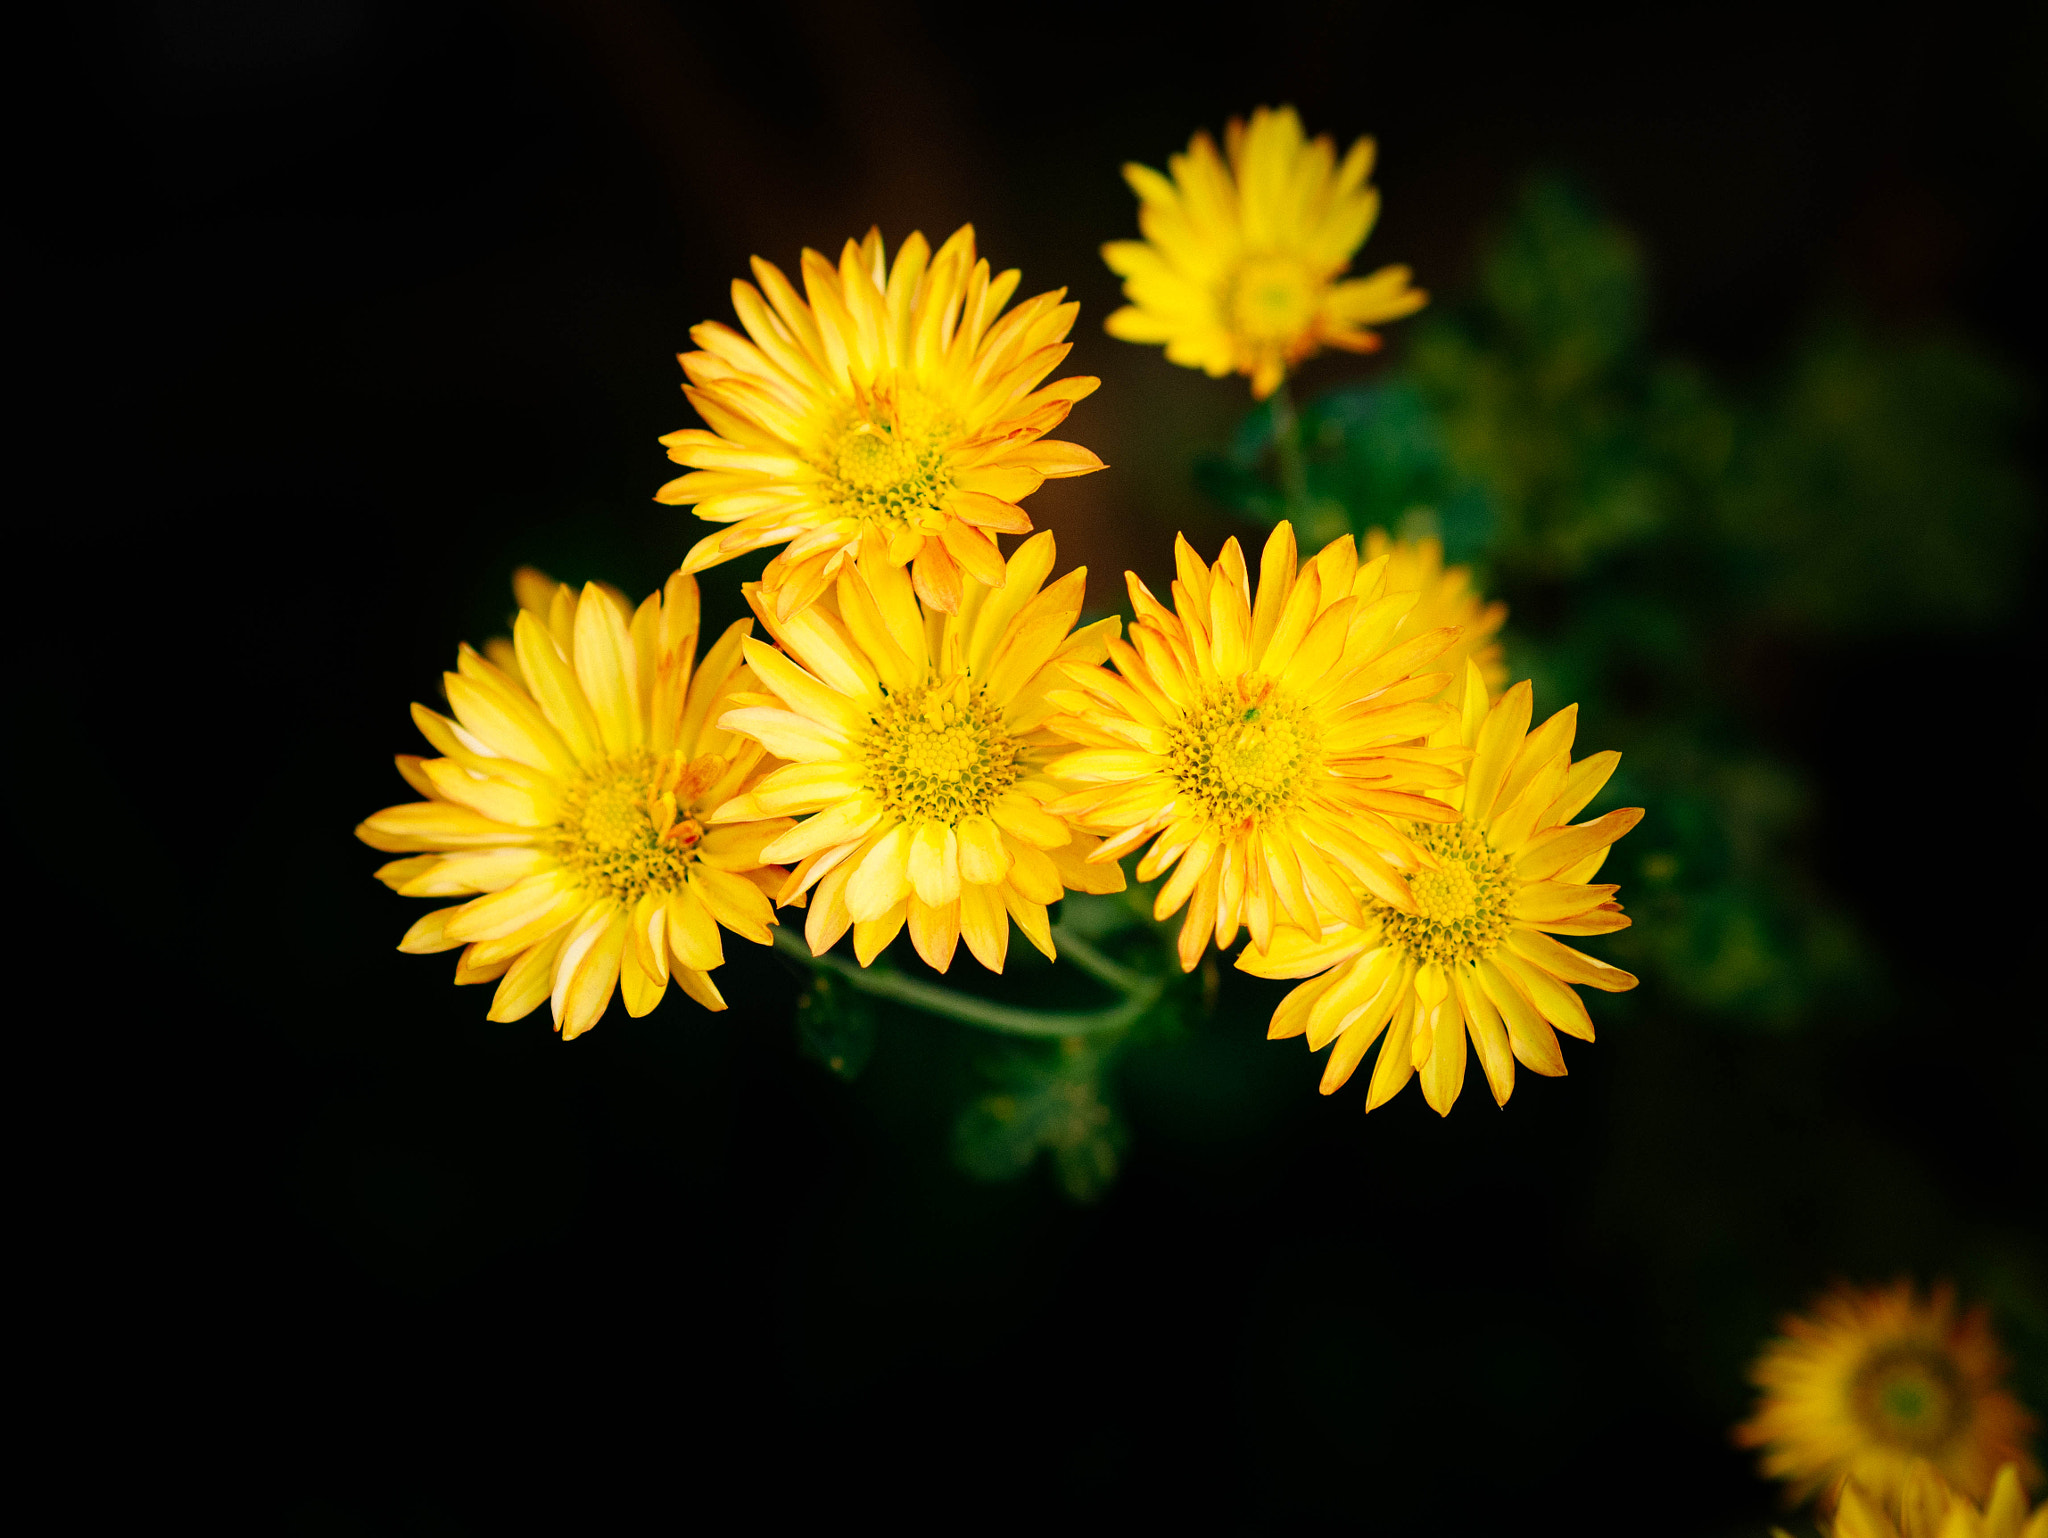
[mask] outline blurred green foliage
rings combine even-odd
[[[1748,415],[1726,485],[1714,502],[1720,530],[1755,562],[1751,598],[1820,631],[1854,633],[1936,625],[1976,628],[2007,614],[2018,597],[2031,508],[2030,491],[2009,450],[2028,402],[2018,380],[1957,338],[1937,336],[1888,343],[1838,315],[1814,330],[1762,408]]]
[[[1049,1154],[1062,1188],[1077,1201],[1089,1201],[1100,1195],[1114,1179],[1128,1133],[1112,1102],[1105,1077],[1121,1042],[1071,1036],[1052,1046],[1009,1047],[984,1058],[984,1071],[997,1087],[968,1106],[955,1126],[955,1160],[970,1176],[999,1180],[1022,1175],[1043,1151]]]
[[[878,1009],[875,1001],[824,970],[814,971],[797,1001],[796,1020],[799,1047],[803,1054],[844,1080],[856,1079],[874,1052],[878,1027]]]

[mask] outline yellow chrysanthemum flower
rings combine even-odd
[[[1002,314],[1021,276],[1014,268],[991,278],[988,262],[976,258],[972,226],[963,226],[933,255],[921,233],[910,236],[889,266],[878,231],[845,246],[837,269],[812,249],[801,255],[806,301],[777,267],[756,257],[752,266],[760,287],[736,280],[731,295],[746,336],[710,321],[691,332],[701,351],[683,355],[687,395],[711,430],[685,429],[662,438],[672,459],[696,469],[660,488],[658,501],[696,505],[698,516],[733,527],[703,539],[688,553],[683,570],[698,572],[750,550],[788,542],[762,578],[780,618],[794,613],[827,591],[868,530],[880,536],[892,562],[911,565],[917,592],[930,608],[959,612],[964,578],[995,587],[1005,579],[994,535],[1029,532],[1030,518],[1017,504],[1050,477],[1076,476],[1104,468],[1097,456],[1079,445],[1044,438],[1100,381],[1079,375],[1039,386],[1071,349],[1064,340],[1079,309],[1059,290],[1038,295]]]
[[[1916,1459],[1910,1464],[1900,1495],[1890,1508],[1852,1478],[1843,1488],[1832,1521],[1826,1524],[1829,1538],[2048,1538],[2048,1506],[2031,1512],[2016,1465],[2009,1463],[2002,1466],[1993,1482],[1991,1496],[1983,1508],[1948,1486],[1924,1459]]]
[[[1364,278],[1340,279],[1376,221],[1380,196],[1368,183],[1375,151],[1371,138],[1358,139],[1339,166],[1330,137],[1308,141],[1293,107],[1255,110],[1249,126],[1233,118],[1226,131],[1227,164],[1206,132],[1196,133],[1186,154],[1170,158],[1170,177],[1135,163],[1124,166],[1125,177],[1139,197],[1142,241],[1112,241],[1102,249],[1107,264],[1122,277],[1129,304],[1108,317],[1107,330],[1125,341],[1165,345],[1168,360],[1218,378],[1233,371],[1250,377],[1255,398],[1268,398],[1294,367],[1326,346],[1364,353],[1380,346],[1372,326],[1412,314],[1427,302],[1405,266],[1387,266]]]
[[[514,581],[521,607],[510,644],[495,644],[496,663],[463,646],[456,671],[444,676],[453,719],[414,704],[413,719],[441,757],[398,756],[399,771],[427,800],[380,810],[355,831],[373,848],[409,856],[382,866],[377,877],[406,896],[486,895],[427,914],[408,931],[399,949],[424,954],[463,947],[456,983],[500,982],[488,1018],[516,1021],[547,1000],[565,1039],[591,1028],[622,984],[629,1013],[643,1016],[659,1003],[670,979],[710,1010],[726,1007],[707,973],[723,961],[720,926],[765,945],[784,871],[764,861],[760,849],[792,826],[786,817],[709,829],[707,812],[743,789],[766,768],[761,748],[712,724],[733,692],[752,686],[740,654],[752,620],[731,625],[693,671],[699,621],[697,583],[680,571],[636,610],[595,583],[577,592],[526,569]]]
[[[1012,554],[1001,586],[968,588],[956,615],[921,608],[909,578],[872,533],[838,575],[833,595],[788,618],[777,617],[759,589],[748,592],[782,651],[749,639],[745,655],[769,694],[749,696],[721,722],[789,762],[719,812],[726,819],[812,814],[763,848],[763,858],[797,863],[780,895],[786,903],[810,892],[805,938],[820,956],[853,927],[858,961],[867,966],[908,923],[917,951],[934,969],[946,971],[961,936],[985,967],[1003,970],[1010,918],[1048,958],[1055,956],[1046,907],[1070,889],[1101,893],[1124,889],[1118,866],[1087,863],[1098,840],[1076,832],[1045,808],[1062,793],[1044,768],[1060,744],[1042,729],[1053,708],[1045,698],[1065,662],[1097,662],[1119,629],[1114,617],[1073,633],[1085,587],[1085,568],[1040,591],[1055,562],[1054,537],[1041,532]]]
[[[1498,600],[1487,602],[1472,586],[1469,566],[1444,567],[1442,541],[1434,536],[1394,539],[1378,528],[1367,531],[1365,549],[1367,561],[1390,555],[1387,582],[1388,592],[1416,592],[1418,601],[1395,632],[1402,637],[1445,626],[1458,627],[1458,638],[1434,665],[1453,676],[1449,689],[1461,689],[1466,658],[1477,662],[1490,698],[1497,697],[1508,676],[1498,635],[1507,615],[1507,606]]]
[[[1588,885],[1611,845],[1641,818],[1641,809],[1617,810],[1585,824],[1569,824],[1609,778],[1621,755],[1609,751],[1571,762],[1577,706],[1568,707],[1531,732],[1531,685],[1520,682],[1490,707],[1478,662],[1467,659],[1461,710],[1429,739],[1434,750],[1470,749],[1464,784],[1447,794],[1458,814],[1449,824],[1416,823],[1408,830],[1432,856],[1429,866],[1404,874],[1403,905],[1369,895],[1363,922],[1337,923],[1318,936],[1289,931],[1239,958],[1238,967],[1268,978],[1309,978],[1281,1001],[1268,1028],[1271,1039],[1307,1034],[1311,1051],[1336,1043],[1320,1084],[1325,1095],[1343,1086],[1380,1033],[1386,1034],[1367,1093],[1368,1111],[1390,1100],[1418,1069],[1428,1105],[1446,1115],[1464,1084],[1468,1032],[1498,1104],[1512,1094],[1515,1060],[1546,1076],[1566,1072],[1554,1029],[1591,1041],[1594,1027],[1571,983],[1622,992],[1638,980],[1551,937],[1607,933],[1628,926],[1610,885]]]
[[[1264,547],[1256,596],[1239,545],[1231,539],[1212,568],[1177,536],[1173,611],[1162,606],[1135,574],[1126,573],[1136,615],[1129,641],[1109,645],[1118,672],[1076,663],[1065,668],[1072,685],[1049,696],[1064,712],[1050,727],[1082,747],[1051,764],[1051,774],[1086,786],[1052,809],[1110,837],[1092,858],[1115,859],[1158,835],[1136,871],[1141,882],[1173,869],[1154,901],[1161,921],[1187,905],[1178,947],[1183,968],[1193,969],[1212,935],[1222,948],[1244,927],[1261,948],[1289,924],[1319,936],[1333,913],[1362,921],[1354,884],[1396,905],[1413,906],[1398,867],[1427,859],[1390,820],[1454,819],[1452,808],[1429,797],[1457,784],[1465,750],[1415,745],[1456,711],[1430,699],[1447,681],[1442,673],[1417,674],[1457,639],[1453,629],[1397,636],[1418,595],[1388,591],[1389,556],[1360,566],[1352,538],[1335,540],[1299,570],[1292,526],[1282,522]]]
[[[1739,1445],[1764,1448],[1763,1472],[1789,1483],[1798,1497],[1837,1490],[1851,1478],[1883,1504],[1898,1502],[1914,1459],[1926,1459],[1956,1490],[1981,1501],[1990,1491],[1996,1469],[2013,1462],[2030,1485],[2040,1479],[2025,1446],[2033,1421],[2024,1408],[1998,1385],[2005,1367],[1984,1309],[1958,1314],[1952,1287],[1942,1284],[1923,1303],[1908,1280],[1883,1288],[1835,1287],[1807,1313],[1782,1320],[1784,1335],[1767,1346],[1750,1373],[1763,1395],[1754,1416],[1736,1430]]]

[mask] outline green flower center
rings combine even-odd
[[[1901,1345],[1876,1353],[1856,1375],[1852,1399],[1860,1418],[1876,1438],[1915,1453],[1925,1454],[1941,1448],[1959,1428],[1966,1402],[1959,1375],[1952,1361],[1941,1351],[1925,1345]]]
[[[1406,878],[1418,911],[1412,914],[1375,904],[1389,939],[1404,948],[1420,964],[1453,965],[1490,956],[1507,939],[1509,903],[1515,886],[1507,859],[1495,853],[1483,833],[1464,824],[1417,824],[1406,829],[1417,842],[1440,858],[1441,867],[1412,873]]]
[[[1301,260],[1290,255],[1276,254],[1246,258],[1240,265],[1230,288],[1229,307],[1233,327],[1241,336],[1287,346],[1303,336],[1313,325],[1321,286]]]
[[[829,496],[842,514],[891,528],[904,527],[934,532],[942,526],[946,502],[955,485],[950,448],[960,435],[960,425],[952,414],[912,384],[900,383],[877,387],[863,407],[852,407],[831,438],[825,467],[830,480]]]
[[[889,696],[876,713],[862,752],[869,789],[882,800],[887,813],[914,825],[929,820],[951,823],[985,813],[1018,779],[1018,745],[1004,728],[999,709],[964,677],[926,685]]]
[[[1197,803],[1215,826],[1232,833],[1248,831],[1254,824],[1280,816],[1299,805],[1320,759],[1321,725],[1304,705],[1279,693],[1262,677],[1214,686],[1169,729],[1169,764],[1181,792]]]
[[[702,835],[698,823],[678,814],[672,793],[679,767],[675,757],[636,748],[602,763],[585,766],[566,786],[556,837],[557,858],[590,889],[631,903],[650,890],[669,892],[681,887]]]

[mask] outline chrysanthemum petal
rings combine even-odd
[[[1519,880],[1533,882],[1557,878],[1578,862],[1613,843],[1633,828],[1644,814],[1640,807],[1616,810],[1590,822],[1546,832],[1533,838],[1516,861],[1515,869]]]
[[[626,937],[626,915],[613,903],[603,903],[592,909],[565,944],[556,964],[552,1001],[553,1015],[564,1039],[572,1039],[590,1029],[601,1016],[615,989]]]
[[[520,954],[512,961],[495,994],[487,1018],[495,1022],[509,1022],[522,1019],[550,997],[557,959],[570,931],[565,927]]]
[[[1514,1060],[1505,1025],[1498,1010],[1479,982],[1476,969],[1468,966],[1454,969],[1452,978],[1466,1026],[1497,1105],[1505,1106],[1512,1093],[1514,1078]]]
[[[836,804],[797,825],[763,848],[764,858],[779,864],[794,863],[822,850],[861,838],[883,820],[883,807],[877,799],[865,792],[853,798]]]
[[[1564,945],[1541,932],[1516,928],[1509,933],[1508,945],[1518,955],[1562,981],[1592,986],[1608,992],[1626,991],[1637,986],[1638,979],[1631,974]]]
[[[1584,1040],[1594,1040],[1594,1028],[1583,1003],[1574,991],[1542,965],[1530,961],[1510,947],[1495,953],[1491,961],[1504,975],[1508,976],[1542,1016],[1556,1029]]]

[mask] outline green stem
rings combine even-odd
[[[1270,398],[1269,407],[1271,413],[1275,449],[1286,516],[1299,524],[1308,510],[1307,467],[1299,417],[1287,382],[1283,380]]]
[[[1122,1003],[1097,1011],[1042,1011],[1001,1005],[911,977],[887,965],[865,968],[836,955],[813,956],[804,940],[789,927],[774,930],[775,948],[813,968],[829,971],[859,991],[983,1029],[1016,1035],[1053,1038],[1120,1030],[1135,1022],[1157,999],[1163,984],[1122,967],[1073,935],[1056,930],[1057,944],[1078,966],[1126,995]]]
[[[1050,929],[1056,947],[1062,958],[1073,961],[1079,968],[1103,983],[1127,995],[1146,993],[1155,997],[1161,988],[1157,980],[1127,968],[1112,960],[1071,929],[1056,924]]]

